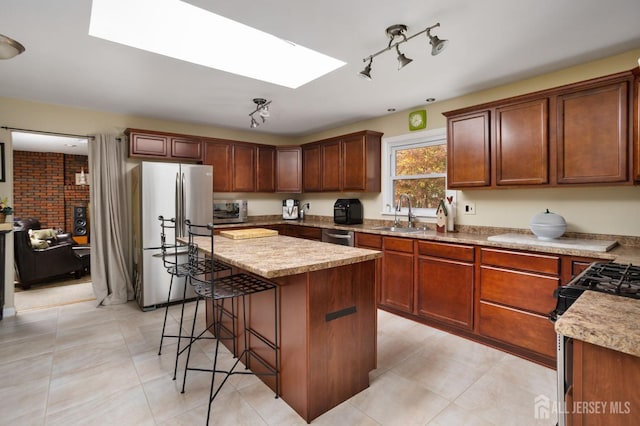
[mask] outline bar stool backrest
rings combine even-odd
[[[193,224],[188,219],[184,221],[187,228],[188,240],[188,253],[189,275],[192,285],[198,285],[207,284],[213,286],[213,280],[214,262],[213,255],[207,256],[203,251],[199,249],[198,241],[203,239],[208,242],[211,249],[211,253],[213,253],[214,236],[213,225],[210,223],[205,225]]]
[[[177,241],[175,232],[176,228],[175,218],[168,219],[161,216],[157,217],[160,222],[161,227],[160,240],[161,244],[160,248],[164,266],[169,273],[176,275],[186,275],[186,270],[184,270],[184,262],[179,262],[179,255],[184,254],[184,249],[186,249],[186,245]]]

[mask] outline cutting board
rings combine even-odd
[[[220,236],[232,239],[245,239],[265,237],[274,236],[278,236],[278,231],[264,228],[251,228],[247,229],[233,230],[224,231],[220,231]]]

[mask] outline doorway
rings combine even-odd
[[[61,305],[94,299],[88,262],[90,250],[89,219],[88,139],[80,137],[55,135],[37,132],[12,131],[13,158],[14,230],[16,225],[24,222],[24,218],[35,218],[41,230],[50,230],[57,235],[66,235],[65,244],[71,244],[83,262],[84,272],[78,279],[72,274],[46,276],[31,285],[29,289],[23,288],[20,283],[20,274],[16,250],[14,250],[15,267],[14,294],[14,303],[17,312],[28,310]],[[30,234],[30,242],[33,242],[34,231],[25,230]]]

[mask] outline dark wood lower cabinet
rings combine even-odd
[[[638,357],[574,339],[573,350],[573,385],[567,403],[567,424],[578,426],[630,426],[638,424],[640,417],[640,394],[637,389],[640,382],[640,358]]]
[[[386,307],[408,313],[413,313],[414,305],[414,264],[413,243],[413,239],[390,237],[383,237],[383,248],[382,273],[380,299],[380,304]]]
[[[417,314],[426,317],[468,330],[472,330],[473,324],[474,256],[473,247],[458,245],[418,241],[417,273]]]

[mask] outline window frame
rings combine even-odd
[[[438,128],[429,130],[385,138],[382,139],[383,154],[382,168],[382,202],[381,215],[387,215],[394,216],[395,202],[393,198],[393,180],[392,171],[394,166],[395,152],[400,149],[443,144],[447,144],[447,135],[446,128]],[[424,208],[412,208],[412,213],[417,217],[436,220],[436,209]],[[447,189],[447,174],[445,169],[444,177],[445,179],[445,197],[453,196],[455,204],[456,191],[451,191]],[[397,215],[408,215],[408,208],[403,206]]]

